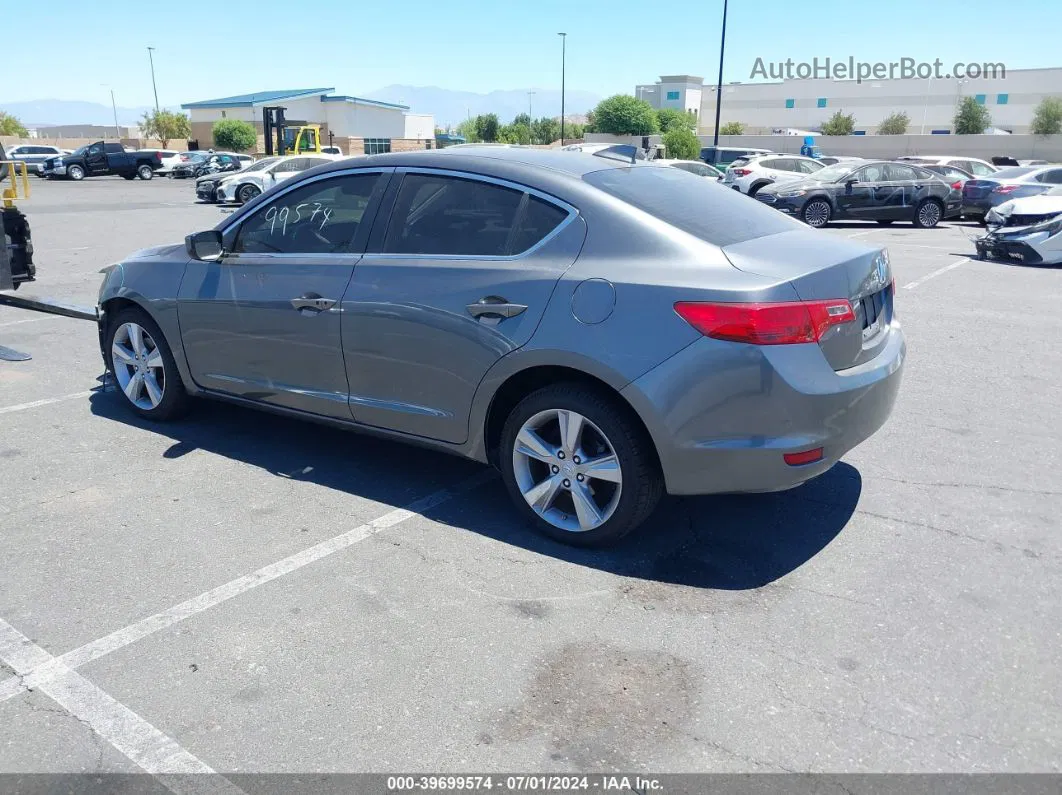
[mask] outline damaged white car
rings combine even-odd
[[[989,234],[975,241],[978,259],[998,259],[1018,261],[1029,264],[1062,264],[1062,185],[1039,195],[1016,199],[1002,203],[988,212],[985,219]]]

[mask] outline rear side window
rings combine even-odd
[[[679,229],[717,246],[724,246],[800,228],[800,223],[769,207],[742,195],[711,180],[697,179],[676,169],[653,167],[633,167],[609,169],[588,173],[582,178],[589,184]]]
[[[430,174],[406,174],[396,200],[384,246],[384,253],[438,256],[507,256],[521,253],[539,242],[564,220],[566,212],[547,202],[515,189],[482,181]]]

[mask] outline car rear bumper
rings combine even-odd
[[[824,472],[881,427],[890,415],[899,389],[906,352],[905,338],[896,321],[888,329],[889,338],[879,354],[865,363],[840,372],[832,370],[817,344],[758,346],[701,339],[626,387],[622,393],[642,416],[656,445],[669,494],[694,494],[779,491],[794,487]],[[822,460],[798,466],[786,464],[783,455],[822,447]]]

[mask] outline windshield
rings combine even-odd
[[[79,156],[84,155],[88,145],[77,148],[72,154],[74,156]]]
[[[250,165],[249,165],[242,169],[243,173],[254,171],[259,171],[264,169],[276,162],[279,158],[275,157],[271,157],[256,161]]]
[[[824,182],[835,182],[851,172],[854,168],[853,164],[842,162],[822,168],[814,173],[813,179]]]
[[[990,176],[991,179],[1016,179],[1027,175],[1037,170],[1035,167],[1009,167],[1000,169]]]

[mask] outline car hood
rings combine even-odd
[[[159,258],[165,258],[184,250],[185,247],[183,243],[177,243],[150,247],[139,250],[124,258],[124,261],[128,262],[132,261]]]
[[[1001,204],[994,211],[1005,217],[1015,213],[1023,215],[1055,214],[1062,213],[1062,196],[1047,196],[1042,195],[1013,199]]]

